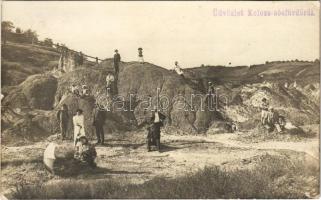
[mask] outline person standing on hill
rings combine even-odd
[[[68,108],[66,104],[63,104],[61,109],[57,112],[57,117],[60,127],[61,134],[62,140],[64,140],[67,134],[68,126],[69,119]]]
[[[77,109],[76,114],[73,118],[74,134],[74,144],[75,146],[77,142],[77,138],[82,137],[80,136],[85,136],[84,118],[83,111],[81,109]]]
[[[215,90],[214,85],[213,83],[209,81],[208,84],[208,105],[211,107],[209,107],[210,109],[214,108],[214,104],[215,100],[214,102],[215,94]]]
[[[214,85],[213,83],[209,81],[208,84],[208,94],[210,95],[214,95],[215,94],[215,90]]]
[[[269,105],[269,103],[268,103],[266,98],[264,98],[262,99],[261,110],[261,123],[262,125],[266,125],[268,122]]]
[[[115,50],[114,59],[114,65],[115,73],[116,77],[118,77],[119,69],[119,64],[121,60],[121,58],[120,54],[119,54],[117,49]]]
[[[138,61],[143,64],[144,62],[143,54],[143,50],[140,46],[140,48],[138,48]]]
[[[96,104],[96,106],[94,110],[93,111],[93,125],[95,128],[97,139],[97,143],[95,144],[104,144],[104,131],[103,127],[106,119],[105,111],[101,109],[100,109],[98,104]]]
[[[84,56],[82,52],[79,52],[79,65],[82,66],[84,61]]]
[[[79,60],[80,58],[78,53],[71,53],[73,54],[73,58],[75,67],[79,66]]]

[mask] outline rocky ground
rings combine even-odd
[[[319,142],[318,137],[308,139],[296,142],[275,141],[259,142],[251,144],[236,140],[242,133],[207,135],[188,135],[166,134],[162,134],[162,148],[161,152],[154,151],[147,152],[145,140],[145,134],[142,130],[135,132],[128,132],[124,134],[118,134],[108,135],[105,146],[96,146],[98,155],[97,160],[98,168],[94,170],[89,169],[78,175],[64,177],[54,176],[48,173],[44,168],[42,162],[42,155],[45,148],[49,141],[35,143],[35,144],[17,147],[2,146],[2,167],[1,192],[7,194],[19,184],[35,184],[40,183],[55,184],[61,181],[72,180],[77,180],[87,182],[108,179],[113,179],[121,182],[124,184],[132,183],[136,184],[143,183],[155,177],[159,176],[169,178],[174,178],[198,171],[206,166],[212,166],[216,165],[228,170],[233,170],[241,168],[252,168],[258,164],[261,158],[267,155],[274,155],[283,157],[295,161],[303,162],[308,165],[319,167]],[[310,180],[306,185],[309,196],[314,196],[318,194],[318,190],[315,186],[318,180],[314,177],[303,177]],[[64,141],[63,143],[72,145],[72,141]]]

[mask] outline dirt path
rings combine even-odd
[[[142,183],[158,176],[173,178],[194,172],[206,166],[218,165],[227,169],[240,168],[248,168],[255,165],[255,158],[268,154],[282,156],[292,154],[297,156],[298,152],[301,154],[305,153],[311,155],[314,159],[318,157],[318,150],[319,144],[317,139],[310,140],[303,142],[269,142],[250,144],[246,144],[235,140],[236,134],[224,134],[203,136],[179,135],[162,135],[162,150],[160,153],[156,151],[148,152],[146,147],[145,134],[141,132],[130,132],[132,133],[108,135],[106,145],[96,147],[97,151],[97,170],[71,177],[65,178],[56,176],[52,176],[45,171],[42,164],[42,154],[48,142],[40,142],[32,145],[17,147],[2,147],[2,191],[9,191],[8,189],[13,188],[16,183],[22,180],[28,180],[29,183],[41,182],[53,183],[72,179],[82,181],[95,181],[104,180],[108,178],[127,183]],[[64,142],[64,143],[72,145],[72,141]]]
[[[297,142],[277,141],[272,141],[252,143],[251,144],[242,142],[235,139],[242,133],[236,134],[232,134],[228,133],[226,134],[222,134],[212,135],[206,136],[204,139],[204,136],[192,136],[192,138],[188,137],[192,140],[198,139],[202,139],[208,142],[215,142],[220,143],[227,147],[241,148],[261,150],[288,150],[305,153],[311,156],[316,159],[319,159],[319,139],[317,138],[304,140],[304,141]]]

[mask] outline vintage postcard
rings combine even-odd
[[[319,198],[320,192],[319,138],[320,132],[320,1],[279,1],[275,2],[237,1],[1,1],[1,199],[240,199],[290,199]]]

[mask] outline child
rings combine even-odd
[[[74,157],[82,162],[86,162],[87,163],[92,167],[96,167],[95,159],[97,156],[97,154],[95,148],[92,144],[90,144],[88,140],[85,136],[82,136],[77,139],[76,145],[75,149],[76,148]]]

